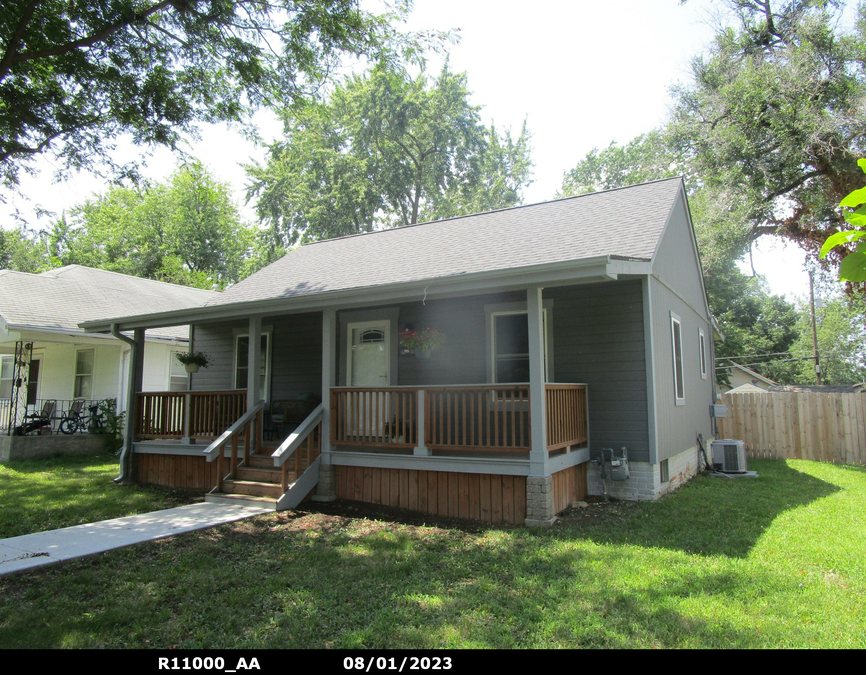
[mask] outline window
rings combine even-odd
[[[0,360],[0,400],[11,400],[13,387],[14,363],[14,358],[10,357],[2,357]]]
[[[528,314],[524,303],[510,303],[485,307],[488,318],[489,378],[492,383],[524,383],[530,381],[529,366],[529,339]],[[550,366],[551,340],[548,329],[548,311],[552,304],[546,300],[542,315],[543,327],[544,359],[545,381],[549,381]]]
[[[682,331],[680,318],[671,311],[672,348],[673,356],[673,368],[676,405],[684,405],[684,386],[682,344]]]
[[[700,370],[702,379],[707,379],[707,365],[706,344],[705,335],[703,329],[699,327],[698,331],[699,333],[699,344],[700,366]]]
[[[240,334],[236,336],[235,361],[235,389],[246,389],[248,381],[249,334]],[[269,333],[262,332],[261,337],[260,380],[260,389],[259,394],[260,400],[268,400],[269,386]]]
[[[74,398],[79,398],[92,399],[93,390],[93,376],[95,356],[95,349],[88,349],[76,351],[76,363],[74,393]]]
[[[171,351],[169,355],[170,362],[169,367],[169,390],[175,392],[188,391],[189,375],[186,371],[184,364],[177,360],[176,355],[183,352],[177,351]]]
[[[669,476],[669,460],[665,459],[660,462],[660,483],[668,483],[670,479]]]

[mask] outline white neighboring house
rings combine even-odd
[[[748,384],[755,388],[766,391],[772,386],[777,385],[776,382],[746,367],[734,362],[727,362],[724,366],[730,370],[729,377],[730,385],[720,384],[719,387],[723,394],[735,389],[742,392],[751,391],[749,388],[741,389],[742,386]]]
[[[200,305],[216,296],[218,292],[192,288],[76,265],[71,265],[37,274],[0,270],[0,429],[9,429],[10,411],[18,379],[18,415],[23,414],[23,401],[27,403],[27,411],[41,410],[44,400],[57,400],[55,419],[77,398],[93,401],[116,398],[119,411],[127,408],[125,383],[130,349],[128,344],[110,335],[85,334],[77,324],[117,314],[175,310]],[[147,331],[145,351],[143,387],[145,391],[182,391],[188,389],[189,379],[184,367],[174,357],[175,353],[188,350],[189,330],[186,325]],[[16,371],[14,366],[16,349],[30,361]]]

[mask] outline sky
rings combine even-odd
[[[521,0],[417,0],[407,26],[409,30],[458,30],[459,42],[449,48],[450,70],[468,73],[468,87],[485,123],[494,122],[500,131],[510,127],[517,135],[525,119],[531,134],[535,181],[525,190],[525,204],[554,199],[564,174],[592,149],[605,147],[612,142],[624,143],[663,124],[669,111],[671,85],[689,82],[689,62],[712,41],[718,0],[607,0],[601,3],[587,0]],[[10,197],[6,205],[0,204],[0,221],[7,228],[16,226],[11,214],[17,208],[35,230],[50,223],[33,215],[36,204],[58,214],[106,189],[103,179],[87,174],[67,174],[61,183],[52,182],[58,166],[46,155],[40,159],[41,174],[37,179],[22,178],[22,191],[26,198]],[[202,128],[201,140],[189,144],[189,152],[200,159],[220,180],[229,184],[239,205],[243,207],[245,175],[241,164],[263,160],[265,152],[222,125]],[[803,257],[794,246],[780,247],[761,242],[754,258],[756,272],[765,275],[772,291],[792,298],[808,295],[808,277],[802,270]],[[178,159],[166,150],[157,150],[149,160],[145,175],[161,181],[173,171]],[[280,128],[273,116],[263,112],[256,119],[265,140],[279,139]],[[142,150],[125,143],[119,152],[129,159],[141,154]],[[431,56],[427,69],[437,74],[444,57]],[[252,220],[249,205],[242,210]]]

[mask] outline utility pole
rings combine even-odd
[[[810,270],[809,274],[810,280],[810,293],[811,319],[813,343],[816,381],[817,386],[822,384],[821,375],[821,369],[819,357],[816,328],[815,306],[814,291],[814,283],[813,274]]]

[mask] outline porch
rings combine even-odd
[[[421,457],[452,456],[480,459],[499,457],[528,460],[531,449],[532,421],[529,384],[477,385],[372,387],[337,387],[330,390],[330,443],[333,452],[363,452]],[[247,412],[247,392],[243,390],[224,391],[168,392],[138,393],[135,415],[135,435],[142,441],[177,441],[187,444],[219,438]],[[586,384],[545,384],[546,452],[555,456],[588,447]],[[255,446],[266,447],[265,432],[270,426],[263,405],[259,426],[260,440],[252,439]],[[247,440],[242,432],[239,439]]]

